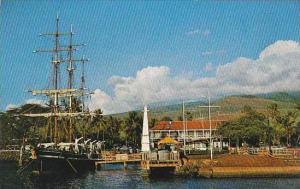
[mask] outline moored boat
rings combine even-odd
[[[39,34],[46,36],[52,36],[54,39],[54,48],[45,50],[37,50],[33,52],[49,52],[52,56],[51,64],[53,68],[51,78],[51,87],[47,89],[37,90],[29,90],[34,95],[42,95],[47,97],[50,112],[20,114],[21,116],[34,117],[43,117],[49,120],[48,125],[49,136],[47,140],[35,142],[35,145],[31,145],[30,149],[25,148],[26,144],[24,143],[20,153],[20,159],[25,161],[19,172],[29,169],[42,173],[50,172],[55,173],[67,172],[81,173],[86,171],[95,170],[95,160],[100,160],[98,155],[101,149],[102,141],[87,139],[86,136],[78,136],[75,130],[75,124],[81,120],[83,125],[98,114],[89,111],[88,107],[85,106],[86,97],[91,95],[92,93],[88,91],[85,86],[84,64],[89,60],[83,57],[76,60],[73,56],[74,51],[85,44],[73,44],[73,32],[72,25],[70,32],[59,32],[59,19],[57,15],[56,22],[56,30],[52,33]],[[62,62],[67,64],[66,72],[67,83],[67,87],[60,87],[61,83],[61,73],[60,69]],[[81,63],[81,67],[80,84],[76,85],[75,80],[75,62]],[[69,45],[63,45],[59,43],[62,36],[69,36]],[[30,155],[25,156],[26,152]],[[61,58],[66,55],[65,59]]]

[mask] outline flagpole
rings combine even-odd
[[[208,93],[208,103],[209,103],[208,107],[209,119],[210,133],[210,158],[212,161],[213,157],[213,149],[212,144],[213,146],[212,141],[212,132],[211,117],[211,107],[210,100],[210,96]]]
[[[185,120],[185,107],[184,102],[183,100],[182,111],[182,117],[183,129],[184,137],[183,135],[184,150],[184,155],[186,155],[186,135]]]

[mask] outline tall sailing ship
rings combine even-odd
[[[24,116],[35,117],[46,117],[51,123],[49,126],[49,140],[45,143],[38,143],[31,151],[30,159],[25,166],[20,169],[21,172],[30,166],[40,173],[47,172],[61,172],[62,170],[71,171],[77,173],[88,170],[95,169],[94,161],[98,158],[97,154],[101,148],[102,141],[93,141],[82,136],[80,137],[75,135],[74,126],[78,120],[86,120],[91,119],[96,114],[89,111],[88,107],[85,106],[86,97],[92,94],[85,88],[85,82],[84,65],[89,60],[83,57],[78,59],[74,58],[74,51],[75,51],[85,44],[73,44],[73,39],[74,33],[71,26],[70,32],[63,32],[59,31],[59,18],[57,15],[56,22],[56,28],[55,32],[39,34],[42,36],[54,37],[54,49],[37,50],[33,52],[49,53],[52,55],[51,66],[52,66],[51,83],[51,88],[39,90],[29,90],[34,95],[42,95],[47,97],[49,104],[50,113],[21,114]],[[80,84],[77,86],[75,82],[75,68],[77,63],[81,63]],[[69,42],[66,46],[61,44],[61,37],[69,37]],[[60,87],[60,78],[66,78],[67,87]],[[66,77],[61,77],[61,66],[66,65]],[[60,131],[63,130],[63,135]],[[23,147],[22,154],[25,148]]]

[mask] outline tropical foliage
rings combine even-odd
[[[268,106],[264,111],[258,111],[247,105],[243,107],[241,116],[237,119],[226,122],[218,128],[218,133],[231,142],[231,145],[239,145],[246,143],[251,146],[270,145],[299,146],[300,138],[300,118],[298,109],[279,109],[277,104],[273,103]],[[94,140],[106,141],[106,148],[111,148],[115,145],[128,145],[134,147],[139,147],[141,142],[142,124],[143,120],[142,113],[134,111],[126,113],[121,116],[115,115],[102,116],[102,111],[99,109],[94,117],[80,117],[73,120],[74,127],[73,138],[79,137],[90,138]],[[33,141],[37,139],[43,142],[50,142],[53,137],[53,121],[45,118],[33,118],[22,116],[25,113],[38,113],[51,111],[50,108],[34,104],[26,104],[20,107],[0,113],[0,147],[9,144],[21,142],[23,138]],[[58,133],[59,140],[67,140],[68,132],[67,119],[58,119],[59,124]],[[159,119],[155,116],[149,118],[149,128],[155,126],[160,120],[167,121],[174,120],[168,116],[164,116]],[[194,119],[191,113],[186,113],[186,119],[190,120]],[[181,113],[177,113],[178,120],[182,120]]]
[[[245,143],[251,146],[259,146],[260,144],[267,145],[274,145],[299,146],[300,133],[300,129],[299,112],[295,111],[279,112],[277,104],[271,104],[268,108],[265,114],[258,112],[254,110],[249,106],[245,106],[242,113],[242,116],[237,119],[238,120],[229,121],[224,124],[218,129],[218,133],[227,138],[238,147],[241,143]]]
[[[100,109],[95,111],[97,116],[86,118],[78,118],[73,121],[74,125],[74,138],[77,137],[91,138],[93,140],[101,140],[106,142],[106,147],[111,148],[115,143],[120,145],[125,144],[137,147],[140,146],[142,129],[142,114],[135,112],[129,112],[127,117],[121,118],[114,116],[103,116]],[[20,107],[0,114],[0,144],[2,147],[8,144],[12,144],[13,139],[16,144],[21,142],[24,137],[27,140],[33,140],[45,142],[50,142],[53,135],[53,121],[45,118],[30,118],[21,115],[25,113],[31,113],[46,112],[50,109],[39,105],[26,104]],[[67,140],[68,129],[67,128],[67,120],[59,119],[59,132],[58,130],[59,140]],[[156,120],[151,118],[150,124],[155,124]]]

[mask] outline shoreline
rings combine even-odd
[[[176,168],[175,173],[176,175],[184,177],[188,176],[192,176],[204,178],[267,178],[278,177],[282,178],[291,177],[300,177],[300,159],[287,159],[275,158],[270,156],[262,155],[238,155],[227,154],[216,156],[215,160],[206,159],[198,157],[196,158],[189,158],[184,161],[182,166]],[[18,153],[10,151],[11,152],[2,153],[2,157],[0,161],[1,164],[8,162],[13,162],[17,163]]]
[[[228,155],[230,154],[220,156],[213,160],[196,158],[187,160],[184,164],[175,171],[180,175],[187,176],[193,176],[207,178],[255,178],[278,177],[300,177],[300,159],[296,159],[292,162],[286,159],[281,159],[268,156],[250,155]]]
[[[214,167],[211,169],[199,169],[198,174],[199,177],[210,178],[258,178],[279,177],[299,177],[300,175],[300,166],[286,166],[282,167]]]

